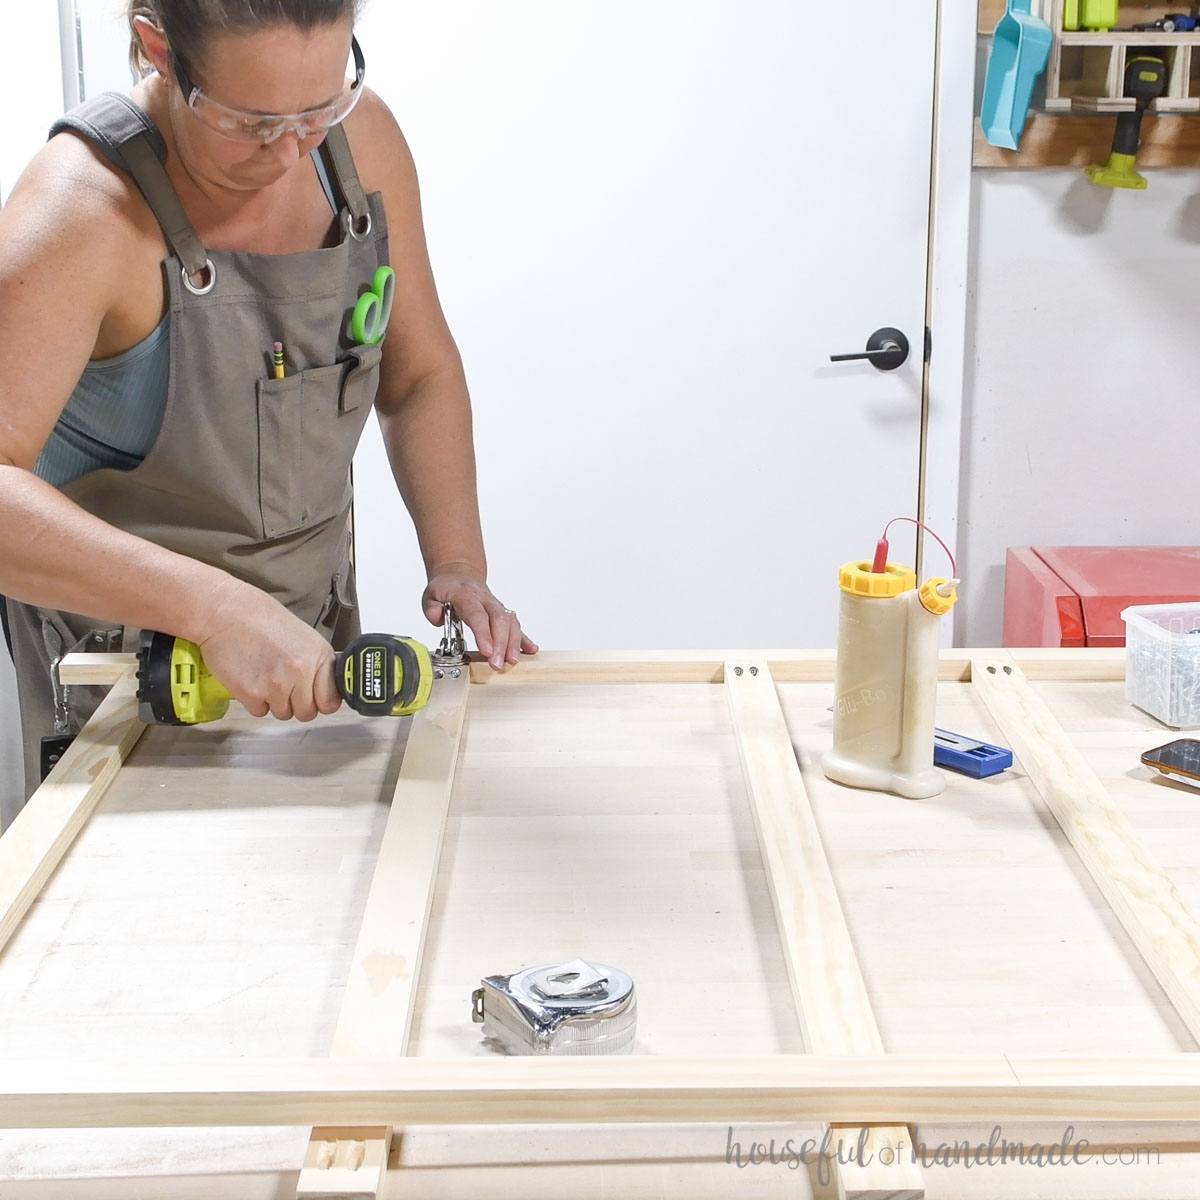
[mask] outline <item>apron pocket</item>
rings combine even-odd
[[[308,369],[282,378],[257,379],[256,388],[259,445],[258,478],[263,537],[277,538],[333,518],[344,511],[350,500],[349,468],[377,388],[379,373],[379,347],[355,347],[344,360],[332,365]]]
[[[338,410],[345,414],[353,411],[365,404],[369,406],[373,404],[378,387],[382,348],[381,344],[369,345],[365,344],[352,347],[347,353],[346,362],[349,368],[342,383]]]

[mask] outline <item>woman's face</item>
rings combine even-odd
[[[250,32],[219,32],[208,37],[202,61],[190,68],[195,77],[190,81],[214,102],[225,107],[266,116],[300,113],[330,104],[344,91],[352,32],[349,20],[302,31],[291,24],[281,24]],[[252,191],[275,182],[323,140],[323,132],[302,138],[291,128],[270,142],[247,141],[213,130],[189,107],[172,73],[169,78],[175,135],[190,171],[225,187]]]

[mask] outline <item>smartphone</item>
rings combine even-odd
[[[1141,755],[1141,763],[1156,769],[1168,777],[1200,789],[1200,740],[1192,738],[1182,738],[1147,751]]]

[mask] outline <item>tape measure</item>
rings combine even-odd
[[[630,1052],[636,1030],[636,998],[632,979],[622,970],[576,958],[570,962],[532,967],[515,974],[484,977],[472,996],[472,1019],[483,1024],[483,1034],[495,1040],[508,1054],[539,1055],[610,1055]]]

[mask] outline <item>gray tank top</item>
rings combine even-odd
[[[109,467],[128,471],[141,462],[158,436],[167,394],[169,362],[169,322],[166,316],[145,340],[111,359],[89,361],[34,466],[37,475],[58,488],[91,471]]]
[[[141,463],[159,434],[167,397],[170,359],[168,315],[143,341],[115,357],[89,361],[36,462],[35,474],[58,488],[92,471],[107,468],[129,471]],[[339,211],[328,169],[316,150],[310,155],[334,215]]]

